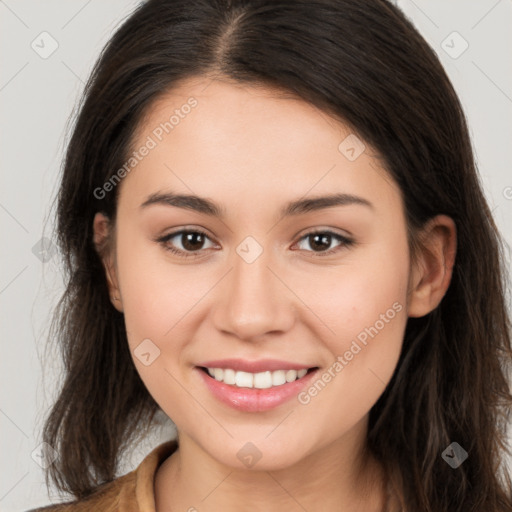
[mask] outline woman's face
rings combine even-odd
[[[397,365],[405,329],[409,258],[404,211],[399,189],[373,156],[347,127],[305,102],[280,95],[275,90],[199,79],[187,81],[154,104],[139,128],[133,147],[137,153],[127,165],[121,184],[115,232],[115,279],[119,287],[115,304],[124,312],[129,344],[135,365],[151,395],[184,434],[217,460],[239,468],[257,459],[258,469],[284,468],[318,451],[364,436],[368,413],[388,384]],[[227,369],[215,372],[219,381],[200,368],[206,366]],[[318,368],[304,375],[284,370]],[[179,195],[199,197],[178,200]]]

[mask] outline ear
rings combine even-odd
[[[457,243],[455,222],[447,215],[438,215],[427,222],[420,235],[420,243],[419,252],[413,265],[410,279],[408,317],[421,317],[431,312],[439,305],[447,290],[451,281],[453,267],[455,260]]]
[[[96,212],[93,222],[93,241],[96,249],[103,263],[105,269],[110,298],[113,305],[118,311],[123,312],[122,300],[118,283],[115,259],[112,228],[110,220],[104,213]]]

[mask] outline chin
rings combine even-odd
[[[265,440],[261,433],[257,436],[254,436],[254,441],[246,440],[229,439],[229,441],[213,446],[203,445],[205,450],[218,462],[237,470],[245,469],[251,471],[275,471],[288,468],[298,463],[303,459],[308,456],[309,453],[303,440],[293,440],[288,437],[285,442],[282,437],[276,437],[274,441]]]

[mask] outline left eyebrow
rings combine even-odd
[[[374,209],[374,205],[367,200],[358,196],[342,193],[344,194],[337,194],[313,197],[309,199],[302,199],[290,202],[282,209],[281,214],[282,217],[287,216],[298,215],[314,211],[337,206],[356,205],[362,205]]]
[[[362,205],[374,210],[373,204],[361,197],[350,194],[333,194],[328,195],[296,200],[287,203],[281,211],[280,217],[294,216],[331,207],[351,205]],[[166,193],[157,193],[151,194],[139,207],[144,208],[154,204],[159,204],[188,209],[211,216],[221,218],[225,218],[225,209],[209,199],[193,195],[177,194],[170,192]]]

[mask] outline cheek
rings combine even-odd
[[[124,232],[120,228],[117,243],[117,265],[125,319],[130,345],[139,342],[141,338],[152,338],[158,343],[175,330],[181,327],[180,322],[192,306],[199,301],[205,290],[194,279],[193,265],[184,266],[172,265],[166,256],[165,251],[149,241],[132,237],[129,231]]]
[[[373,244],[347,255],[342,264],[322,272],[314,271],[308,276],[303,273],[301,279],[303,296],[308,297],[308,304],[322,321],[330,328],[331,336],[323,338],[330,344],[330,352],[339,354],[349,350],[353,340],[358,339],[363,343],[368,339],[374,339],[376,328],[379,337],[389,335],[394,340],[402,330],[405,316],[409,270],[409,258],[406,238],[397,234],[392,238],[384,238]]]
[[[331,360],[307,389],[298,396],[298,400],[309,416],[315,417],[317,422],[326,426],[327,430],[332,433],[346,431],[363,418],[370,411],[384,391],[395,371],[400,355],[407,318],[405,305],[399,301],[389,302],[383,301],[379,314],[368,313],[361,310],[349,325],[338,323],[337,338],[328,346],[332,356]]]
[[[299,401],[312,416],[320,418],[335,431],[344,426],[348,428],[367,414],[383,392],[394,372],[400,355],[407,320],[406,305],[407,282],[409,269],[408,250],[405,242],[395,238],[394,243],[380,246],[378,251],[367,251],[357,262],[336,270],[336,276],[331,276],[331,282],[337,282],[336,290],[329,293],[327,299],[320,301],[320,294],[315,305],[325,323],[335,332],[323,340],[331,356],[331,360],[308,389],[299,397]]]
[[[166,258],[164,251],[156,250],[152,243],[132,237],[130,231],[119,229],[117,243],[117,266],[128,342],[133,362],[144,384],[153,397],[168,414],[177,410],[193,414],[200,414],[189,403],[190,397],[179,383],[183,379],[174,369],[179,365],[188,336],[184,330],[187,326],[187,313],[207,290],[200,286],[191,285],[194,277],[191,267],[173,267]]]

